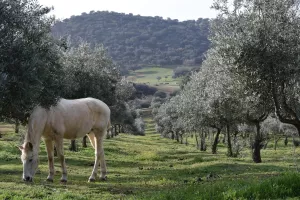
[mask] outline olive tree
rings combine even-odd
[[[134,125],[134,121],[133,120],[129,120],[127,119],[132,118],[131,109],[136,109],[132,107],[134,106],[129,107],[129,106],[126,102],[132,97],[135,91],[135,90],[132,84],[128,82],[124,79],[121,79],[117,84],[115,92],[116,92],[116,97],[115,104],[111,106],[110,105],[111,113],[111,120],[112,124],[114,127],[114,134],[117,134],[117,124],[121,130],[120,126],[128,124],[132,126]]]
[[[176,118],[171,118],[172,109],[174,110],[174,106],[173,109],[172,106],[169,100],[165,102],[158,107],[155,113],[153,113],[154,117],[154,121],[156,122],[156,131],[160,133],[163,137],[172,138],[170,139],[175,139],[175,134],[173,129],[173,125],[174,121]],[[179,142],[179,137],[176,136],[177,141]],[[172,116],[175,117],[177,116]]]
[[[0,91],[0,112],[1,118],[20,120],[22,122],[26,122],[27,116],[35,106],[40,105],[46,107],[55,104],[61,93],[62,89],[62,85],[63,74],[62,65],[60,61],[61,54],[59,41],[54,40],[51,35],[51,29],[54,19],[47,16],[51,8],[43,7],[34,0],[2,0],[0,3]]]
[[[291,0],[235,0],[233,6],[230,6],[227,0],[215,0],[213,7],[220,12],[212,27],[212,34],[211,38],[212,44],[223,58],[232,63],[231,71],[239,80],[245,84],[247,93],[251,95],[264,96],[264,99],[272,101],[276,114],[281,122],[291,124],[295,126],[300,134],[299,104],[300,64],[300,39],[299,35],[300,31],[299,1]]]
[[[81,42],[78,47],[69,47],[68,50],[64,52],[63,63],[64,65],[66,90],[64,92],[64,98],[76,98],[93,97],[99,99],[103,101],[110,106],[116,104],[116,88],[118,83],[121,79],[118,68],[108,56],[104,47],[100,45],[93,47],[89,44],[85,42]]]
[[[261,157],[261,150],[267,138],[266,138],[261,130],[262,123],[266,120],[271,111],[271,105],[269,101],[267,99],[261,98],[261,96],[254,95],[250,96],[250,95],[243,98],[241,97],[244,106],[246,110],[246,113],[244,113],[245,121],[247,123],[250,125],[254,125],[255,127],[254,138],[252,142],[251,140],[252,157],[253,161],[257,163],[258,163],[262,162]]]
[[[186,119],[186,124],[190,124],[194,129],[198,130],[203,126],[210,127],[217,130],[212,147],[212,152],[216,153],[217,145],[221,131],[226,127],[227,133],[228,156],[233,156],[232,149],[230,128],[239,121],[241,117],[240,114],[241,107],[239,99],[237,98],[235,84],[234,80],[228,70],[230,66],[218,53],[215,49],[210,49],[206,55],[206,59],[203,63],[200,71],[192,75],[190,82],[187,83],[181,93],[182,98],[178,106],[181,111],[180,117],[181,116]]]

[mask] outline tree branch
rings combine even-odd
[[[273,83],[272,84],[272,95],[275,106],[275,112],[277,116],[281,122],[290,124],[295,125],[299,123],[295,123],[295,120],[288,119],[283,116],[281,112],[282,107],[281,109],[280,104],[279,102],[277,93]]]

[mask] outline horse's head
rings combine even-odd
[[[22,153],[21,158],[21,159],[23,163],[23,180],[29,182],[31,182],[33,179],[33,175],[34,177],[38,164],[38,157],[37,152],[34,152],[32,143],[28,142],[25,142],[22,146],[18,146]]]

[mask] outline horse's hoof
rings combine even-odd
[[[89,178],[88,182],[94,182],[97,181],[93,178]]]
[[[66,184],[67,182],[67,180],[61,179],[60,182],[62,184]]]
[[[103,177],[100,177],[100,181],[107,181],[107,176]]]
[[[53,179],[46,179],[47,182],[49,182],[53,183]]]

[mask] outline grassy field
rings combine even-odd
[[[180,81],[181,83],[181,78],[172,79],[173,71],[173,69],[171,68],[150,67],[145,67],[147,68],[139,69],[141,70],[132,71],[128,77],[127,76],[127,80],[137,83],[144,83],[148,85],[154,86],[163,91],[171,92],[177,89],[179,89]],[[157,78],[159,75],[161,78],[159,81]]]
[[[79,152],[70,152],[66,142],[65,150],[68,173],[68,182],[65,186],[59,183],[60,175],[60,169],[57,159],[55,165],[56,174],[54,183],[45,182],[48,170],[44,144],[41,145],[39,172],[35,177],[34,183],[26,184],[21,181],[22,169],[19,151],[15,145],[20,144],[20,136],[13,134],[13,126],[1,125],[0,130],[3,134],[0,140],[0,199],[124,199],[243,199],[281,199],[292,198],[297,199],[300,195],[300,176],[297,172],[299,150],[293,151],[291,141],[286,148],[281,141],[277,151],[273,150],[271,143],[267,149],[262,151],[263,164],[254,164],[251,160],[249,150],[245,150],[240,158],[226,158],[226,147],[221,143],[217,155],[210,154],[210,147],[207,152],[201,152],[195,149],[194,144],[184,145],[161,137],[155,133],[154,125],[152,119],[146,119],[147,128],[146,136],[136,136],[121,134],[115,138],[105,140],[105,153],[109,172],[108,181],[91,183],[87,182],[92,170],[94,155],[92,148],[79,148]]]

